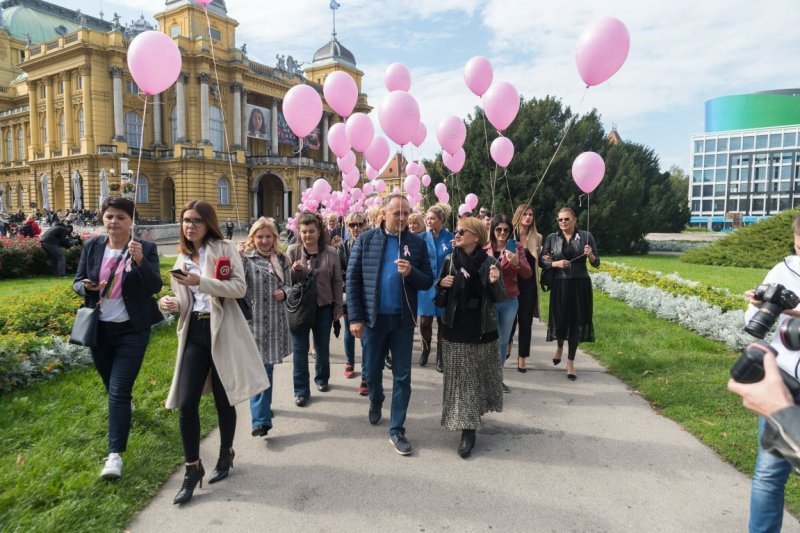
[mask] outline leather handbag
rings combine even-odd
[[[543,292],[548,292],[551,288],[553,283],[554,277],[554,268],[544,268],[541,270],[540,281],[540,286]]]
[[[97,346],[98,325],[100,316],[100,302],[107,294],[112,285],[117,268],[122,259],[126,254],[126,248],[118,256],[112,268],[109,279],[95,307],[82,306],[77,310],[75,319],[70,334],[68,342],[74,344],[92,348]]]
[[[436,293],[434,297],[434,305],[438,307],[443,308],[447,306],[449,290],[448,288],[444,288],[437,284],[437,288]],[[445,259],[445,264],[442,268],[446,267],[448,270],[448,275],[452,275],[452,255],[448,255]]]
[[[309,329],[314,326],[317,306],[317,290],[315,274],[311,273],[306,279],[293,284],[286,301],[286,305],[288,316],[289,328],[292,333],[298,333]]]

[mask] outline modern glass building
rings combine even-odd
[[[740,219],[743,224],[748,224],[780,211],[800,206],[800,89],[789,89],[750,94],[719,97],[706,101],[705,118],[705,133],[693,135],[691,146],[691,185],[689,192],[691,215],[690,224],[694,226],[708,226],[716,230],[730,228],[734,219]]]

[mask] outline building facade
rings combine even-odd
[[[721,97],[706,101],[705,133],[693,135],[691,146],[691,185],[689,191],[689,201],[691,212],[690,224],[719,230],[751,223],[775,213],[800,206],[800,88]]]
[[[274,68],[248,59],[245,46],[236,44],[237,21],[228,16],[224,0],[215,0],[207,7],[211,31],[201,6],[190,0],[165,0],[165,10],[155,15],[158,29],[173,38],[182,54],[182,71],[176,83],[162,94],[147,97],[147,106],[127,68],[126,53],[129,43],[139,32],[154,29],[144,18],[122,26],[117,15],[110,22],[40,0],[5,0],[0,3],[0,187],[6,211],[29,211],[34,207],[66,210],[78,206],[96,210],[104,181],[121,195],[139,170],[137,203],[141,220],[173,223],[182,204],[191,199],[206,199],[216,206],[220,217],[244,220],[264,215],[284,220],[295,212],[302,191],[320,176],[338,184],[339,172],[327,145],[327,128],[341,118],[326,105],[318,129],[303,140],[302,149],[283,118],[281,103],[288,89],[299,83],[309,84],[321,93],[326,74],[341,69],[354,76],[360,92],[363,73],[356,68],[355,57],[334,38],[317,51],[310,66],[303,70],[292,57],[277,56]],[[366,95],[360,94],[355,111],[369,112]]]

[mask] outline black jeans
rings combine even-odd
[[[186,463],[191,463],[199,460],[200,434],[199,406],[205,382],[210,370],[212,381],[212,390],[218,416],[221,439],[221,448],[232,448],[236,423],[236,409],[230,405],[212,358],[211,349],[210,319],[198,319],[191,315],[187,337],[182,358],[179,379],[179,415],[180,429]]]
[[[41,246],[54,261],[54,275],[59,276],[65,276],[65,257],[62,249],[59,245],[42,242]]]
[[[536,282],[534,276],[529,280],[524,280],[520,279],[518,282],[520,293],[517,298],[519,303],[517,316],[513,325],[509,343],[513,340],[515,330],[519,327],[518,350],[518,356],[524,358],[529,357],[530,353],[533,320],[536,314],[537,301],[538,297]]]
[[[150,336],[150,329],[132,332],[130,322],[117,323],[100,321],[98,331],[98,346],[91,349],[92,359],[108,394],[108,453],[123,453],[126,449],[131,423],[131,410],[132,390],[142,364]]]

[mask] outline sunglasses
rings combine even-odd
[[[460,228],[455,232],[457,236],[462,236],[467,232],[473,233],[471,231],[463,228]]]
[[[202,225],[205,221],[201,218],[183,218],[181,222],[185,225],[190,225],[194,227],[198,227]]]
[[[349,223],[348,225],[350,229],[355,228],[360,228],[365,226],[365,223]]]
[[[567,222],[571,220],[571,218],[569,217],[564,217],[562,218],[557,218],[557,222]]]
[[[498,233],[502,234],[506,233],[510,233],[510,228],[504,227],[498,227],[494,229],[495,233]]]

